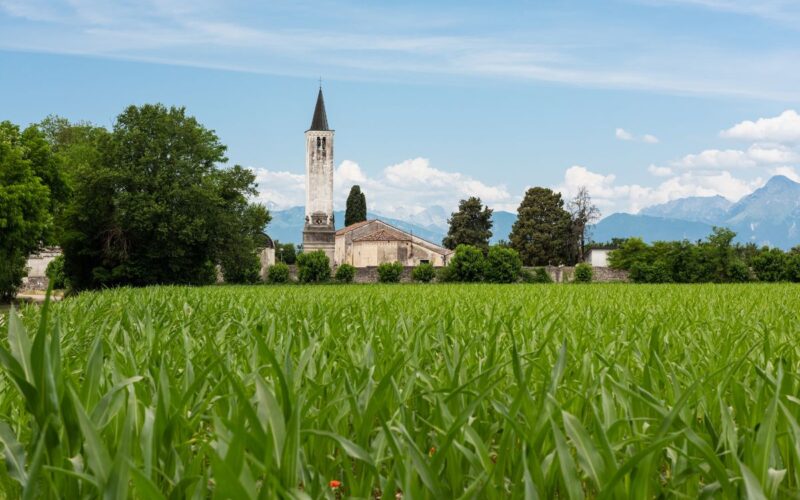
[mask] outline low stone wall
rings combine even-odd
[[[628,276],[628,272],[623,270],[618,270],[607,267],[593,267],[593,282],[625,282],[629,281]],[[574,270],[574,266],[546,266],[545,269],[553,281],[557,283],[567,283],[573,281]],[[524,269],[531,272],[535,270],[535,267],[525,267]]]

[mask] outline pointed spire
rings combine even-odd
[[[320,85],[317,101],[311,125],[309,130],[320,131],[326,131],[330,130],[328,125],[322,89]]]

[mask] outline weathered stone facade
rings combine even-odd
[[[305,224],[303,234],[303,252],[322,250],[327,254],[332,263],[334,259],[335,226],[333,207],[334,130],[329,130],[322,92],[320,88],[316,106],[310,129],[305,133],[306,139],[306,191]]]
[[[46,272],[47,265],[63,253],[59,247],[49,247],[36,254],[29,256],[26,266],[28,270],[28,276],[24,278],[20,291],[41,290],[46,290],[49,283]]]
[[[346,263],[358,268],[373,267],[382,263],[399,262],[405,266],[415,266],[425,262],[437,267],[446,265],[452,251],[401,230],[380,220],[370,220],[353,224],[336,232],[334,264],[337,266]]]
[[[629,281],[628,275],[628,271],[614,269],[607,267],[592,267],[593,273],[593,282],[625,282]],[[556,283],[564,283],[573,281],[574,270],[574,266],[546,266],[545,269],[552,280]],[[529,271],[534,271],[535,267],[526,267],[525,269]]]

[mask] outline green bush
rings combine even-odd
[[[442,283],[451,282],[455,281],[452,269],[448,266],[438,268],[435,272],[435,277],[437,282]]]
[[[434,279],[435,275],[435,269],[432,264],[428,263],[422,263],[415,267],[412,271],[412,278],[414,281],[426,283],[430,282]]]
[[[593,270],[591,266],[587,263],[580,263],[575,266],[573,280],[577,283],[588,283],[592,282],[593,276]]]
[[[536,267],[532,271],[525,269],[522,270],[521,273],[522,280],[526,283],[550,283],[554,282],[544,267]]]
[[[483,279],[486,265],[483,253],[479,248],[469,245],[459,245],[456,250],[448,265],[448,273],[450,280],[462,282],[478,282]]]
[[[325,252],[321,250],[317,250],[309,253],[302,253],[297,256],[298,276],[299,281],[303,283],[320,283],[329,281],[331,273],[330,262]]]
[[[278,262],[268,268],[267,277],[267,282],[275,284],[286,283],[290,281],[290,273],[289,266],[282,262]]]
[[[54,289],[62,289],[67,288],[67,281],[64,272],[64,255],[59,255],[52,260],[47,266],[46,273]]]
[[[781,281],[785,278],[787,266],[787,261],[786,256],[780,249],[772,248],[773,249],[763,250],[757,255],[753,259],[752,263],[753,269],[758,279],[765,282],[776,282]]]
[[[342,283],[352,283],[354,279],[356,272],[356,267],[346,263],[339,266],[336,271],[335,276],[335,281]]]
[[[786,279],[796,283],[800,282],[800,253],[792,253],[787,255],[786,262]]]
[[[751,280],[750,269],[744,261],[738,259],[731,262],[728,272],[730,282],[739,283],[747,282]]]
[[[395,283],[399,282],[403,271],[403,267],[401,263],[397,262],[390,263],[383,263],[379,265],[377,269],[379,282],[384,283]]]
[[[668,283],[672,282],[671,272],[667,264],[662,261],[657,261],[652,264],[637,262],[631,266],[629,276],[632,282],[639,283]]]
[[[489,250],[485,268],[484,276],[487,281],[498,283],[509,283],[516,282],[519,278],[522,267],[522,262],[518,252],[511,248],[496,246],[492,246]]]
[[[220,262],[224,279],[226,283],[241,284],[250,284],[257,283],[260,278],[261,261],[259,257],[249,245],[242,245],[241,247],[228,249],[222,257]]]

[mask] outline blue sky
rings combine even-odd
[[[775,0],[642,0],[545,2],[523,1],[490,2],[464,1],[413,2],[157,0],[0,0],[0,118],[27,125],[51,113],[108,126],[125,105],[155,102],[185,106],[229,146],[229,159],[257,171],[263,201],[276,208],[303,204],[303,133],[310,123],[318,80],[322,76],[330,124],[336,131],[336,205],[341,206],[351,184],[360,182],[372,208],[387,215],[410,216],[436,204],[451,210],[460,198],[476,193],[494,208],[514,210],[527,186],[542,185],[560,189],[566,196],[585,184],[605,213],[628,211],[683,196],[720,194],[735,201],[778,172],[798,179],[800,119],[795,112],[800,96],[800,2]]]

